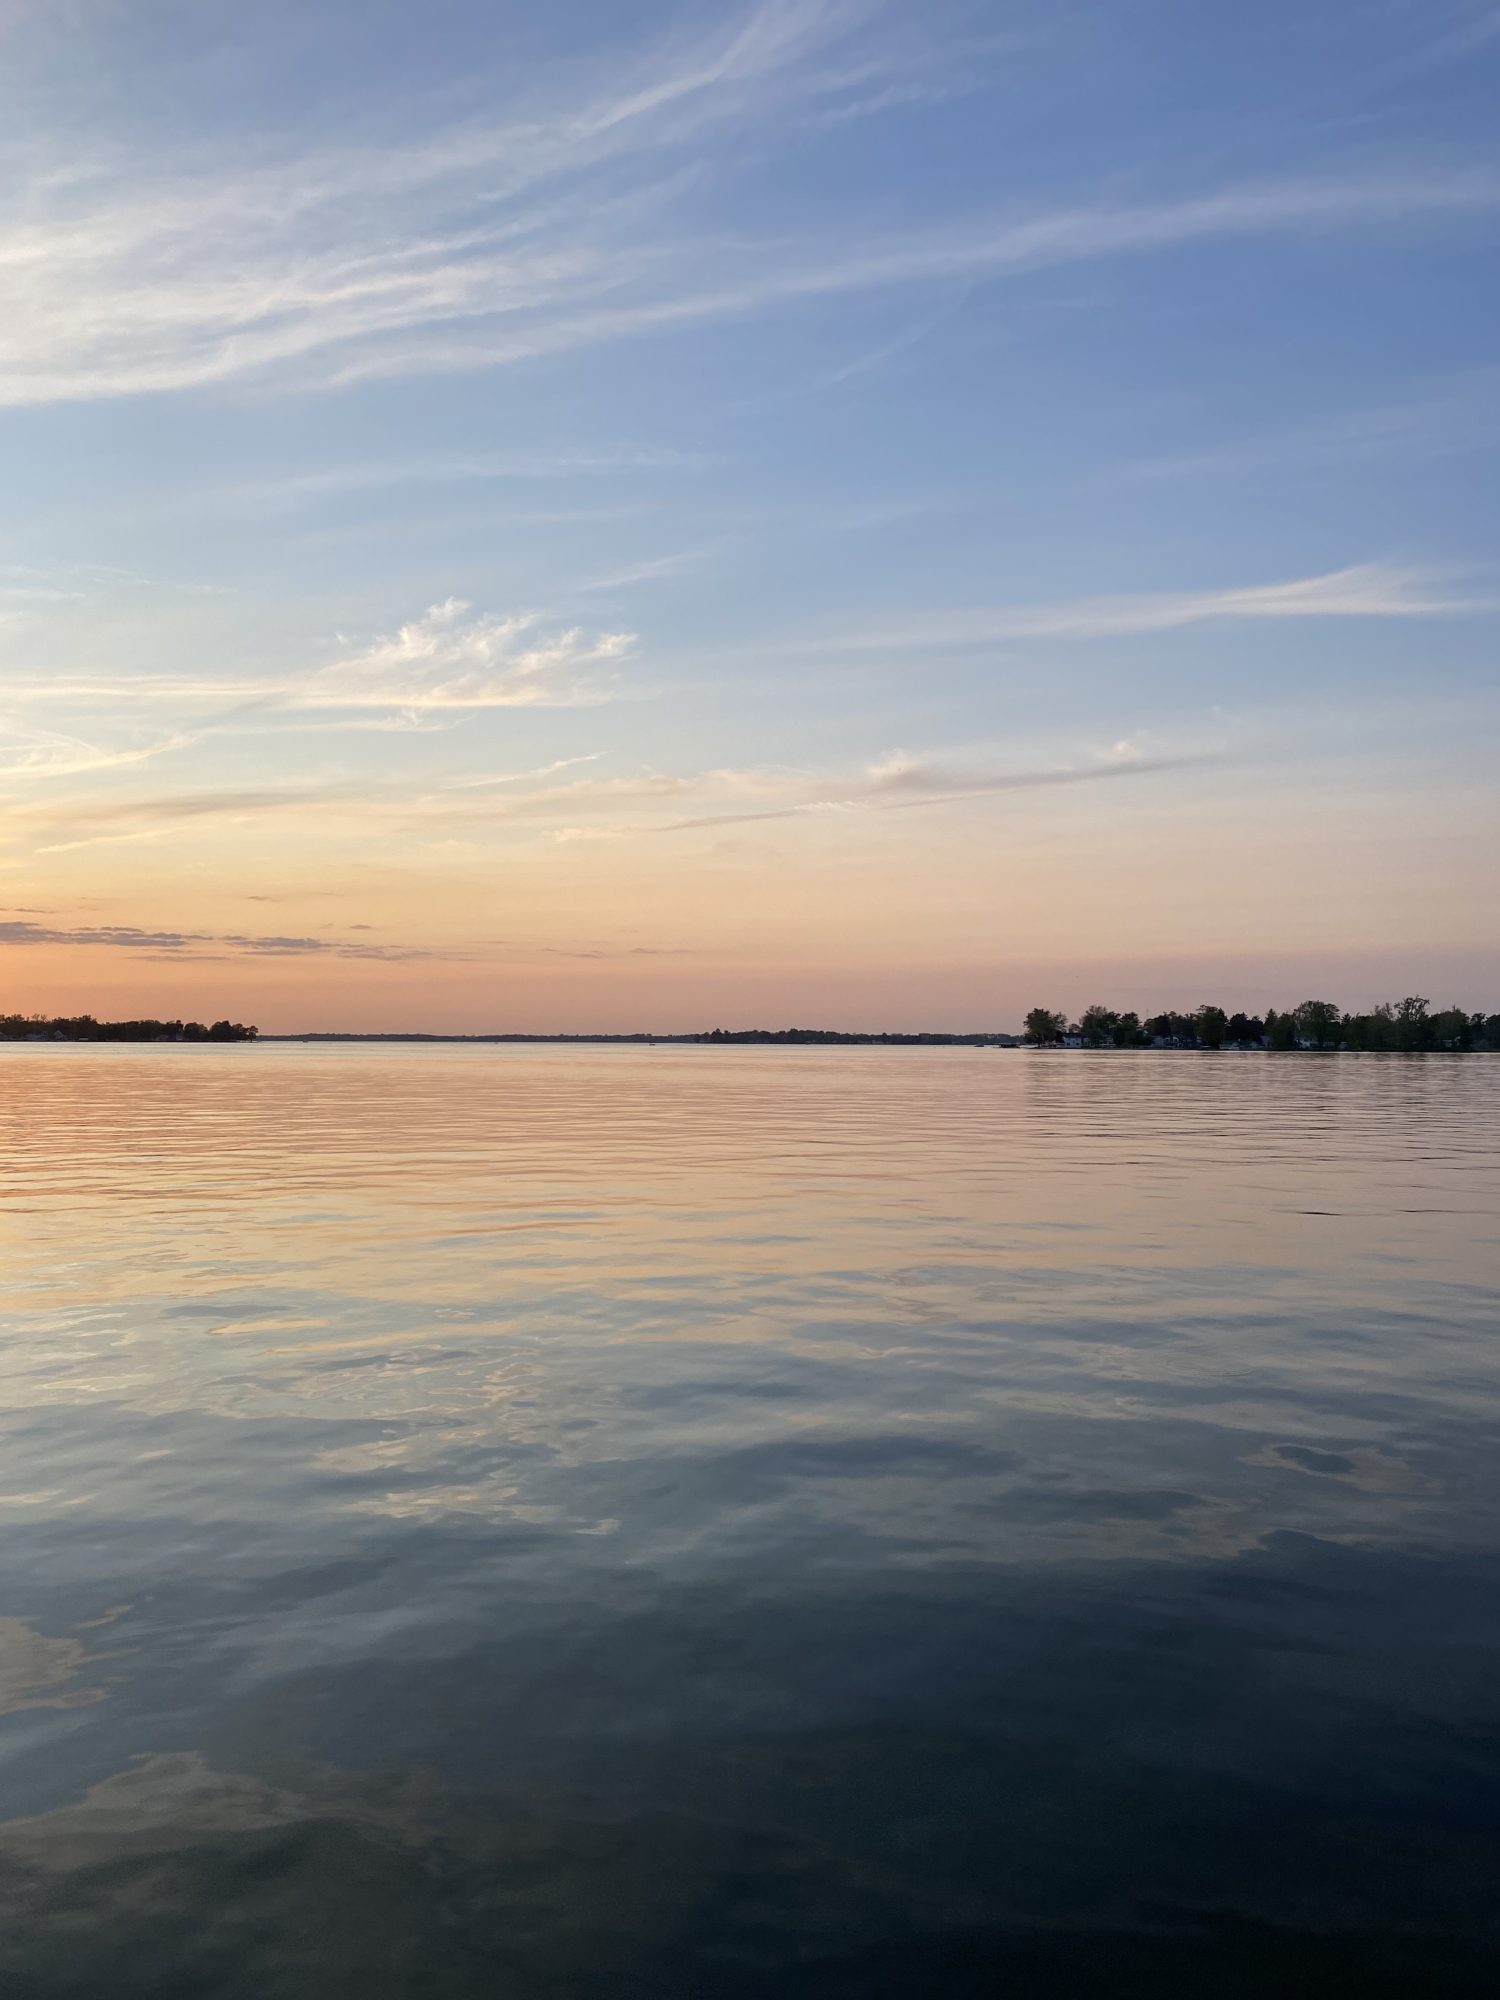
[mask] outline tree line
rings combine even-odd
[[[112,1022],[99,1021],[90,1015],[71,1017],[47,1017],[39,1015],[0,1014],[0,1040],[133,1041],[241,1042],[257,1039],[257,1027],[222,1020],[209,1025],[194,1021],[163,1021],[147,1019]]]
[[[1433,1012],[1428,999],[1412,996],[1359,1013],[1347,1013],[1331,1002],[1309,999],[1286,1011],[1268,1010],[1263,1018],[1205,1003],[1190,1014],[1166,1012],[1142,1019],[1137,1013],[1092,1005],[1071,1025],[1064,1013],[1034,1007],[1026,1016],[1024,1041],[1038,1047],[1072,1042],[1087,1047],[1251,1048],[1434,1052],[1500,1048],[1500,1014],[1471,1013],[1455,1006]]]

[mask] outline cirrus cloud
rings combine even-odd
[[[404,134],[379,147],[314,140],[270,160],[220,137],[213,155],[162,152],[139,137],[110,151],[81,134],[19,160],[0,208],[0,262],[8,308],[0,362],[0,404],[24,405],[209,389],[253,381],[314,389],[375,377],[490,367],[836,296],[994,279],[1229,241],[1394,226],[1494,213],[1500,182],[1487,166],[1351,174],[1160,190],[1130,201],[1097,189],[1043,205],[1008,205],[911,232],[872,217],[866,229],[752,236],[704,224],[704,170],[735,165],[731,142],[747,132],[781,138],[794,106],[870,116],[973,79],[974,47],[889,33],[895,11],[857,0],[763,0],[690,36],[611,50],[608,80],[541,79],[524,107],[494,102],[485,117],[453,123],[403,102]],[[881,34],[845,48],[881,12]]]

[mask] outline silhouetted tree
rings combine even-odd
[[[1085,1009],[1078,1025],[1078,1032],[1087,1047],[1100,1047],[1113,1041],[1115,1029],[1120,1018],[1118,1014],[1101,1005],[1093,1005]]]
[[[1467,1012],[1456,1005],[1433,1013],[1426,998],[1410,996],[1396,1003],[1383,1003],[1359,1014],[1343,1014],[1329,1001],[1307,1000],[1291,1011],[1268,1009],[1264,1019],[1204,1003],[1190,1016],[1168,1010],[1141,1021],[1133,1011],[1121,1013],[1096,1003],[1085,1010],[1074,1032],[1089,1046],[1133,1047],[1155,1042],[1180,1047],[1220,1048],[1226,1044],[1262,1044],[1278,1051],[1298,1048],[1461,1052],[1477,1048],[1500,1052],[1500,1013]],[[1026,1040],[1053,1043],[1066,1034],[1065,1016],[1035,1008],[1026,1018]],[[0,1019],[0,1035],[11,1032]]]
[[[1472,1047],[1473,1033],[1469,1015],[1460,1008],[1451,1007],[1431,1016],[1429,1024],[1433,1047],[1444,1050],[1463,1050]]]
[[[1177,1012],[1165,1012],[1147,1019],[1145,1026],[1148,1036],[1155,1039],[1184,1046],[1196,1046],[1196,1031],[1193,1018]]]
[[[1275,1051],[1291,1050],[1298,1046],[1296,1017],[1288,1012],[1278,1013],[1273,1009],[1268,1009],[1265,1019],[1266,1038],[1268,1047]]]
[[[1224,1010],[1214,1005],[1204,1004],[1198,1008],[1194,1017],[1194,1028],[1198,1042],[1205,1047],[1215,1049],[1221,1048],[1226,1038],[1229,1022],[1228,1017]]]
[[[1301,1039],[1320,1049],[1337,1045],[1341,1023],[1340,1011],[1334,1004],[1324,1001],[1308,1000],[1299,1004],[1295,1011],[1296,1030]]]
[[[1407,1051],[1419,1050],[1431,1045],[1432,1025],[1429,1016],[1429,1002],[1420,996],[1408,996],[1397,1003],[1394,1010],[1396,1046]]]
[[[1039,1007],[1031,1010],[1026,1017],[1024,1033],[1024,1039],[1029,1043],[1040,1046],[1059,1043],[1066,1032],[1066,1017],[1062,1014]]]
[[[1342,1040],[1350,1050],[1375,1051],[1392,1049],[1397,1046],[1394,1010],[1389,1004],[1382,1004],[1362,1014],[1345,1016],[1342,1026]]]
[[[224,1021],[207,1030],[201,1023],[139,1019],[107,1023],[89,1015],[51,1018],[40,1016],[0,1015],[0,1040],[49,1039],[116,1042],[124,1041],[197,1040],[208,1038],[224,1041],[253,1040],[258,1035],[255,1027]]]

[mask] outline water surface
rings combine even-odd
[[[1500,1059],[862,1050],[29,1046],[0,1052],[0,1971],[7,1995],[610,1997],[1494,1992],[1500,1964]]]

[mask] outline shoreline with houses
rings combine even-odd
[[[1205,1003],[1190,1013],[1165,1012],[1143,1019],[1136,1013],[1093,1004],[1071,1023],[1065,1014],[1038,1007],[1027,1014],[1023,1040],[1028,1047],[1074,1049],[1294,1050],[1367,1052],[1442,1053],[1500,1050],[1500,1015],[1453,1006],[1435,1011],[1422,996],[1408,996],[1359,1013],[1343,1012],[1335,1003],[1310,999],[1284,1011],[1268,1009],[1263,1018]]]

